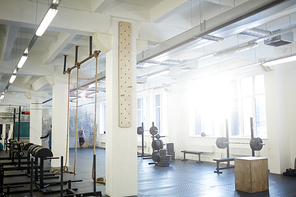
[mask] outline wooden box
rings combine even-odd
[[[268,162],[267,158],[259,157],[243,157],[241,158],[236,158],[235,161],[235,188],[236,190],[250,193],[254,193],[268,190],[269,188],[268,171]]]

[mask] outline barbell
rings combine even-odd
[[[258,138],[252,138],[249,143],[245,142],[228,142],[228,140],[224,137],[219,137],[218,139],[217,137],[216,143],[217,147],[221,149],[225,149],[227,146],[227,144],[249,144],[252,150],[254,150],[258,151],[262,149],[264,144],[261,138],[257,137]]]

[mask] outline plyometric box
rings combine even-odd
[[[269,188],[268,171],[268,162],[267,158],[261,157],[242,157],[240,158],[236,158],[235,161],[235,188],[236,190],[250,193],[254,193],[268,190]]]

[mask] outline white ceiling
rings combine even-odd
[[[164,42],[172,41],[174,37],[197,27],[205,20],[212,24],[218,23],[218,19],[224,13],[229,13],[228,17],[239,6],[242,12],[251,8],[242,6],[251,1],[244,0],[124,0],[62,0],[58,8],[58,14],[44,35],[37,40],[29,54],[28,59],[23,68],[19,70],[15,82],[11,84],[0,105],[29,105],[30,101],[23,93],[28,92],[39,92],[44,94],[44,100],[51,98],[51,87],[44,79],[61,73],[64,62],[64,55],[67,55],[67,67],[73,67],[75,46],[79,46],[79,59],[83,59],[89,55],[89,37],[96,33],[108,34],[111,17],[117,17],[141,22],[138,40],[149,44],[144,50],[153,52]],[[170,61],[165,62],[146,68],[139,68],[137,72],[139,78],[169,68],[173,76],[183,75],[193,70],[197,70],[202,67],[218,63],[222,65],[236,64],[243,66],[260,60],[269,59],[291,53],[295,48],[295,43],[279,47],[266,46],[262,40],[257,48],[216,58],[197,59],[206,55],[215,53],[256,38],[238,34],[239,30],[235,29],[233,34],[223,35],[224,40],[220,42],[209,42],[203,47],[188,48],[184,50],[179,50],[177,54],[172,53],[167,57]],[[51,0],[0,0],[0,93],[4,90],[13,71],[24,50],[49,6]],[[253,23],[253,27],[271,31],[287,28],[296,24],[296,17],[295,0],[293,0],[289,8],[280,10],[276,13],[269,13],[257,22]],[[79,81],[82,83],[94,77],[94,60],[90,62],[81,68]],[[99,62],[99,72],[105,71],[105,56],[101,55]],[[248,29],[248,24],[241,24],[240,32]],[[270,0],[258,0],[257,3],[274,2]],[[74,70],[71,82],[76,82]],[[92,94],[93,88],[87,89],[87,94]],[[104,82],[100,82],[101,91],[104,87]],[[93,43],[93,50],[98,48]],[[141,52],[142,48],[137,50]]]

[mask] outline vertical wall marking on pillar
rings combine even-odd
[[[124,22],[120,21],[119,24],[119,46],[118,50],[119,58],[119,73],[118,77],[119,85],[119,127],[130,127],[131,125],[131,87],[132,89],[131,82],[131,24],[127,22]]]

